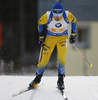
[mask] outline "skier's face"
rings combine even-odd
[[[53,13],[53,16],[56,21],[59,21],[61,19],[62,15],[62,13]]]

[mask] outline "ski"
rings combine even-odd
[[[14,97],[23,93],[27,91],[32,90],[28,87],[26,88],[25,88],[11,95]]]
[[[36,88],[33,88],[27,87],[11,95],[14,97],[19,95],[23,93],[33,89],[33,90],[37,88],[42,85],[44,85],[42,82],[42,84],[38,84]]]
[[[58,89],[62,95],[62,98],[63,96],[64,100],[68,100],[67,96],[66,95],[64,90],[62,90]]]

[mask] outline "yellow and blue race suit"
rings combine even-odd
[[[76,26],[77,26],[76,24],[77,20],[76,18],[71,12],[67,11],[63,11],[63,14],[60,20],[58,21],[55,20],[53,16],[52,11],[48,11],[39,19],[38,24],[38,30],[40,35],[44,34],[42,33],[43,27],[46,23],[47,27],[47,33],[45,41],[45,44],[43,48],[42,57],[41,62],[36,66],[38,66],[37,73],[39,75],[43,74],[44,70],[45,70],[45,66],[46,66],[50,58],[51,54],[53,51],[55,46],[57,46],[58,54],[58,59],[59,63],[58,68],[58,73],[64,75],[65,75],[65,65],[66,67],[65,56],[67,51],[68,39],[68,25],[71,21],[72,33],[76,33]]]

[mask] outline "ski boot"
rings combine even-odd
[[[36,74],[36,76],[34,80],[29,84],[29,89],[37,88],[37,85],[40,83],[42,75],[40,75]]]
[[[57,85],[58,89],[62,90],[65,89],[63,78],[64,78],[64,75],[59,74],[58,77]]]

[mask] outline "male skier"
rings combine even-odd
[[[59,63],[58,68],[58,79],[57,84],[58,88],[63,90],[64,88],[64,84],[65,68],[66,63],[65,61],[65,57],[67,49],[68,39],[68,25],[70,21],[71,23],[71,27],[72,31],[70,37],[69,36],[69,41],[70,43],[74,43],[76,39],[76,24],[77,20],[73,14],[71,12],[67,11],[64,10],[63,7],[62,3],[56,3],[53,5],[53,9],[51,11],[47,11],[39,20],[38,24],[39,38],[39,43],[42,47],[43,46],[42,58],[40,63],[37,65],[38,67],[36,74],[36,77],[35,78],[29,85],[30,88],[34,88],[35,87],[34,84],[36,84],[40,83],[41,79],[43,75],[44,69],[45,71],[45,66],[46,66],[50,58],[51,54],[53,51],[55,46],[57,46],[58,54],[58,59]],[[47,27],[47,33],[45,41],[45,44],[43,44],[44,40],[44,37],[42,31],[43,31],[43,27],[46,23]]]

